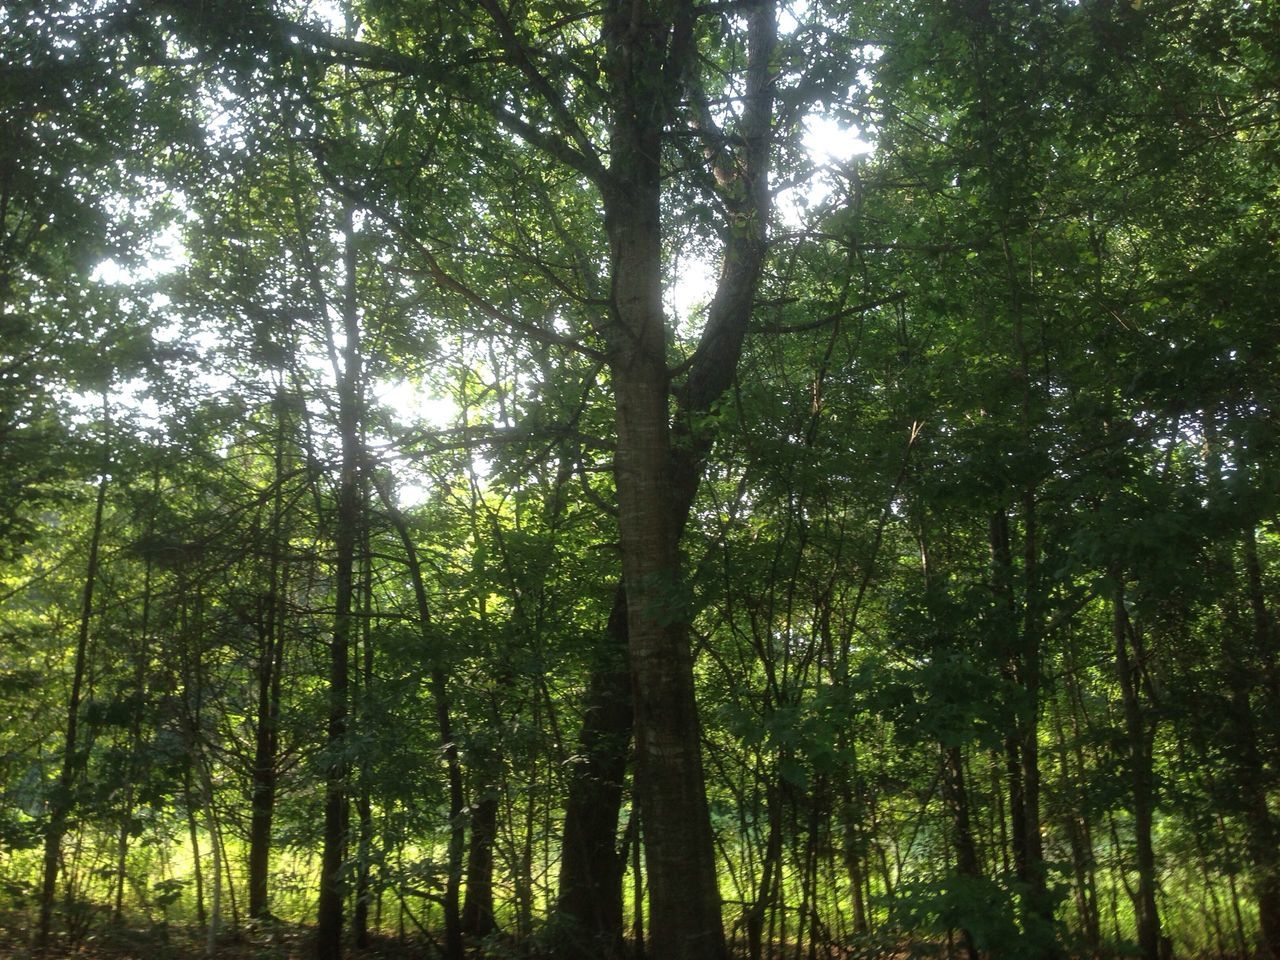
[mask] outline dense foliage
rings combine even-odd
[[[1280,432],[1280,259],[1280,19],[1271,5],[1237,0],[605,1],[17,2],[0,9],[0,914],[11,945],[60,949],[112,930],[198,928],[209,945],[315,923],[313,953],[327,960],[381,938],[447,955],[650,956],[655,960],[931,952],[1000,958],[1118,955],[1280,957]]]

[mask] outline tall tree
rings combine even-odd
[[[111,443],[109,394],[103,390],[103,462],[96,486],[95,504],[84,577],[80,615],[74,650],[71,684],[66,707],[61,766],[54,793],[49,804],[49,820],[45,830],[44,853],[39,905],[39,919],[35,934],[36,948],[43,949],[48,946],[63,842],[74,805],[75,794],[83,767],[84,748],[79,739],[82,702],[93,624],[95,592],[100,574],[99,564],[108,485],[111,471]]]

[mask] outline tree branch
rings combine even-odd
[[[331,188],[380,220],[417,253],[424,267],[424,273],[433,280],[440,289],[458,296],[483,315],[543,344],[570,349],[597,361],[604,361],[604,355],[574,339],[535,325],[500,308],[450,273],[443,267],[435,253],[406,226],[401,219],[355,188],[342,182],[327,166],[317,153],[317,167]]]
[[[904,300],[907,295],[904,290],[880,298],[836,311],[814,321],[789,325],[770,325],[759,328],[760,332],[776,334],[796,333],[814,330],[852,316],[883,306]]]
[[[564,101],[531,58],[528,48],[518,36],[507,14],[496,0],[473,0],[476,4],[488,13],[500,38],[503,50],[528,81],[532,90],[545,102],[563,133],[573,141],[575,148],[563,143],[554,155],[590,177],[597,185],[603,187],[607,178],[607,173],[590,139]],[[498,107],[500,118],[506,123],[513,115]],[[566,151],[575,158],[570,160],[562,151]]]

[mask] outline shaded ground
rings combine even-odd
[[[197,927],[179,924],[155,925],[149,928],[114,927],[102,922],[81,936],[61,934],[42,955],[30,948],[28,913],[0,910],[0,960],[210,960],[205,937]],[[763,960],[883,960],[960,960],[962,953],[957,942],[942,940],[918,940],[909,945],[869,936],[861,944],[839,948],[817,947],[811,955],[809,948],[775,943],[763,951]],[[221,939],[211,960],[312,960],[314,952],[312,927],[276,922],[266,927],[241,929]],[[439,960],[439,949],[429,938],[418,936],[376,936],[369,949],[348,948],[347,960]],[[554,955],[529,942],[519,947],[498,937],[484,944],[473,944],[468,951],[469,960],[554,960]],[[730,943],[730,954],[739,959],[750,955],[745,943],[737,939]],[[1133,960],[1125,953],[1111,953],[1111,960]]]
[[[4,960],[58,960],[63,957],[84,960],[204,960],[208,957],[206,940],[199,930],[180,925],[156,926],[149,929],[103,926],[80,936],[59,935],[42,955],[37,953],[30,946],[26,917],[9,914],[0,916],[0,957]],[[238,931],[219,940],[214,957],[218,960],[310,960],[313,955],[311,928],[279,923],[268,928]],[[435,953],[428,943],[378,936],[368,950],[350,950],[351,960],[429,960]]]
[[[141,929],[103,926],[79,937],[59,936],[44,954],[37,954],[30,947],[26,916],[0,913],[0,960],[166,960],[208,960],[207,942],[198,929],[179,925]],[[312,931],[309,927],[280,923],[266,929],[240,931],[219,941],[213,960],[311,960],[313,953]],[[434,945],[425,939],[378,937],[367,950],[348,949],[349,960],[435,960],[439,955]],[[487,957],[508,960],[523,957],[553,960],[543,954],[502,945],[485,952],[476,944],[468,954],[475,960]],[[816,956],[822,960],[881,960],[891,955],[882,952],[843,951],[837,955],[819,949]],[[792,947],[767,951],[765,960],[795,960],[796,950]],[[745,944],[734,944],[734,954],[746,957]],[[910,953],[903,953],[894,960],[908,960]],[[807,959],[807,950],[800,955]]]

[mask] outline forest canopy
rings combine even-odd
[[[1056,960],[1072,957],[1280,957],[1280,322],[1280,13],[1249,0],[243,0],[10,0],[0,11],[0,945],[14,955],[406,956],[685,960],[930,956]]]

